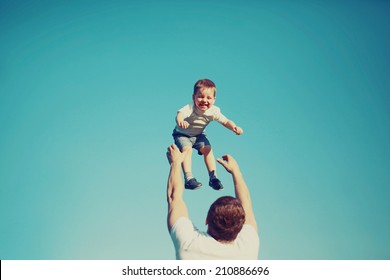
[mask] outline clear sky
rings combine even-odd
[[[390,3],[386,1],[226,1],[211,0],[155,1],[9,1],[0,1],[0,259],[174,259],[174,251],[166,226],[166,184],[169,167],[165,155],[166,149],[172,142],[171,134],[177,109],[190,102],[193,85],[199,78],[209,78],[217,84],[217,107],[245,130],[243,136],[237,136],[217,123],[210,124],[207,131],[217,157],[229,152],[237,159],[250,188],[261,239],[260,259],[390,259],[390,17]],[[233,195],[231,177],[219,165],[218,174],[225,186],[225,191],[217,192],[206,186],[198,191],[185,191],[185,197],[192,220],[202,231],[209,204],[221,195]],[[193,171],[198,180],[207,185],[207,173],[202,158],[193,153]]]

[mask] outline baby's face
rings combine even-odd
[[[200,91],[193,95],[193,99],[195,104],[201,111],[205,111],[209,109],[215,102],[215,99],[214,88],[204,88],[200,90]]]

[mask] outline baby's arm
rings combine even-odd
[[[177,114],[176,118],[176,122],[179,127],[182,128],[188,128],[189,124],[188,122],[183,119],[185,119],[185,115],[181,112],[179,111]]]
[[[223,125],[227,128],[232,131],[237,135],[241,135],[243,133],[243,129],[236,125],[233,121],[229,120]]]

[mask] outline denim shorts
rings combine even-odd
[[[202,155],[200,151],[199,150],[204,147],[207,146],[211,146],[209,141],[206,135],[203,133],[196,136],[190,136],[183,134],[174,131],[172,135],[174,139],[174,141],[176,145],[182,152],[183,147],[189,146],[197,150],[199,155]]]

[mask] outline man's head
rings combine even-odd
[[[202,79],[200,80],[199,80],[195,83],[194,88],[193,96],[194,103],[201,111],[205,111],[211,107],[215,102],[216,96],[216,87],[214,83],[210,80],[208,79]]]
[[[241,230],[245,222],[245,213],[240,201],[236,198],[229,196],[223,196],[216,200],[210,207],[207,217],[208,230],[207,231],[212,237],[218,241],[223,242],[230,242],[235,240],[238,234]]]

